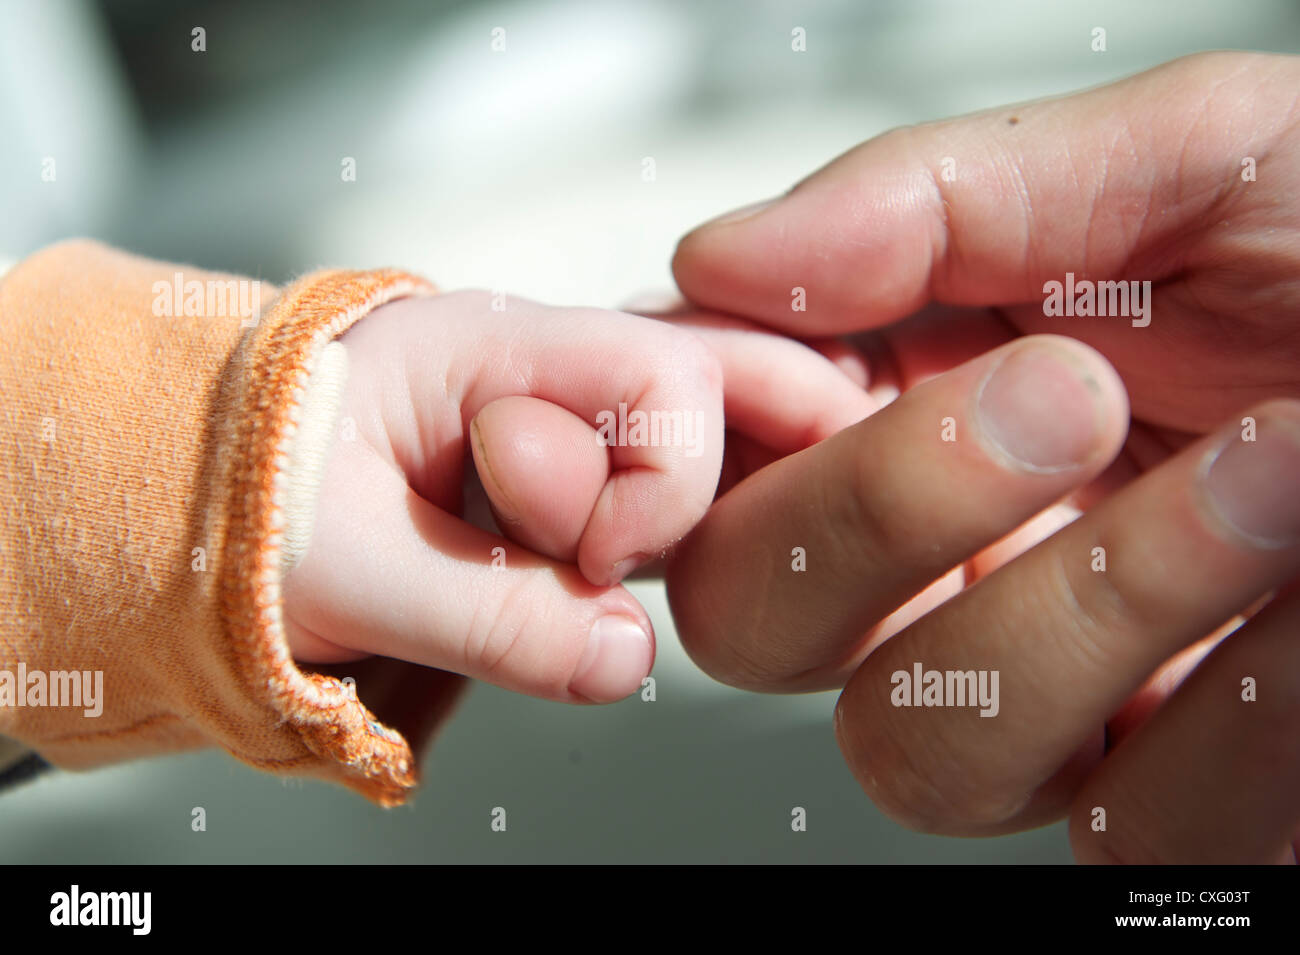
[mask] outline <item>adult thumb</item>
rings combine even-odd
[[[886,325],[933,301],[968,307],[1042,302],[1044,282],[1061,279],[1066,270],[1099,278],[1159,280],[1182,267],[1177,250],[1239,179],[1241,157],[1288,115],[1293,91],[1264,80],[1288,66],[1289,57],[1218,53],[1186,57],[1115,84],[1053,100],[1000,108],[965,117],[891,131],[858,146],[809,177],[780,199],[740,210],[699,227],[681,240],[672,265],[682,293],[699,305],[744,315],[796,335],[838,334]],[[1242,110],[1253,119],[1249,131],[1241,130]]]

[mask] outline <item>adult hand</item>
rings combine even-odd
[[[864,384],[897,386],[899,399],[841,434],[762,469],[721,498],[676,553],[668,569],[669,597],[685,647],[706,671],[732,685],[782,692],[844,686],[835,717],[840,746],[861,784],[882,809],[911,828],[983,836],[1034,827],[1069,813],[1075,855],[1088,862],[1294,861],[1300,814],[1300,443],[1300,147],[1300,60],[1283,57],[1216,53],[1185,58],[1105,89],[891,132],[850,151],[773,203],[704,225],[681,241],[673,270],[687,298],[801,338],[862,332]],[[1000,701],[994,719],[969,706],[901,706],[898,678],[927,670],[997,672]],[[1046,314],[1047,282],[1067,283],[1151,281],[1146,316],[1070,317]],[[1089,509],[1067,527],[1041,513],[1072,492]],[[1202,659],[1213,639],[1274,592],[1274,599]],[[745,402],[780,401],[756,380]]]

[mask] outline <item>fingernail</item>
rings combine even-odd
[[[728,224],[734,224],[754,216],[775,204],[778,200],[774,198],[744,206],[707,222],[704,227],[709,227]]]
[[[616,563],[612,569],[609,584],[615,584],[620,582],[649,559],[648,555],[637,553]]]
[[[510,524],[521,523],[517,510],[501,486],[492,470],[486,445],[483,439],[477,416],[470,421],[471,443],[472,451],[480,483],[486,488],[493,512],[498,521]]]
[[[1300,497],[1294,484],[1300,472],[1300,433],[1296,424],[1271,417],[1260,417],[1250,430],[1236,429],[1226,444],[1208,460],[1202,479],[1214,512],[1235,531],[1257,546],[1268,548],[1284,547],[1300,541]],[[1248,433],[1254,440],[1245,440]]]
[[[977,421],[984,438],[996,450],[1024,471],[1047,473],[1069,469],[1086,462],[1094,452],[1100,429],[1098,400],[1102,387],[1084,365],[1052,346],[1030,345],[1015,351],[994,368],[981,387],[977,399]]]
[[[620,615],[608,615],[598,619],[591,629],[586,649],[577,669],[577,677],[569,684],[572,691],[594,702],[611,702],[625,697],[639,687],[651,664],[651,647],[648,634],[634,619]]]

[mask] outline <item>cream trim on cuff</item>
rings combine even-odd
[[[321,486],[328,457],[339,430],[339,419],[348,372],[347,350],[342,343],[334,341],[326,345],[309,374],[307,390],[298,406],[296,430],[290,449],[287,473],[288,485],[284,506],[287,525],[281,553],[281,573],[286,574],[302,560],[310,543]]]

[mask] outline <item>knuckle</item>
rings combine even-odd
[[[911,497],[896,486],[889,467],[884,466],[880,449],[867,442],[860,442],[852,457],[853,468],[847,494],[829,494],[825,504],[830,526],[844,527],[850,531],[843,537],[857,540],[868,547],[870,553],[910,554],[916,551],[915,523],[909,520]]]
[[[566,687],[578,657],[561,652],[553,639],[553,597],[537,579],[527,576],[509,586],[488,613],[476,613],[466,641],[466,656],[473,671],[482,674],[482,678],[500,685],[515,685],[523,681],[535,692],[560,695]]]
[[[884,703],[887,693],[870,696],[864,711],[855,700],[856,713],[847,709],[843,698],[835,713],[836,732],[842,750],[863,789],[882,812],[901,825],[918,832],[957,836],[983,835],[1004,825],[1021,811],[1028,799],[1025,793],[1012,793],[981,777],[949,744],[944,730],[920,732],[917,724],[899,726],[900,712]],[[889,682],[881,677],[878,681],[883,687]],[[909,720],[918,714],[908,713]]]
[[[665,326],[671,333],[672,366],[680,372],[685,383],[695,388],[702,388],[711,394],[721,394],[723,379],[722,363],[714,351],[702,337],[689,329],[678,326]]]
[[[1112,655],[1100,639],[1111,631],[1116,621],[1123,618],[1124,597],[1111,580],[1090,580],[1081,576],[1083,571],[1073,567],[1061,550],[1055,549],[1049,575],[1045,588],[1044,605],[1064,607],[1067,612],[1061,616],[1070,624],[1060,630],[1066,653],[1090,672],[1105,671],[1113,665]],[[1096,574],[1089,570],[1093,577],[1110,577],[1107,573]]]
[[[1145,555],[1140,541],[1115,541],[1109,533],[1102,532],[1093,543],[1108,555],[1111,565],[1104,571],[1093,571],[1087,561],[1070,561],[1062,548],[1054,549],[1050,576],[1046,587],[1050,606],[1060,606],[1068,612],[1058,614],[1067,625],[1059,629],[1069,655],[1095,673],[1109,671],[1126,662],[1120,655],[1142,649],[1146,642],[1123,639],[1130,633],[1160,632],[1173,611],[1159,595],[1164,590],[1151,579],[1150,569],[1162,566],[1155,555]],[[1144,572],[1131,568],[1149,568]]]

